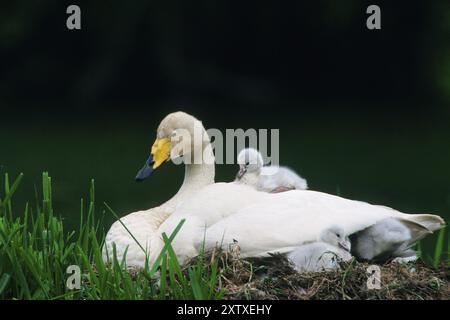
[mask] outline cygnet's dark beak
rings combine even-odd
[[[239,171],[238,172],[236,176],[236,180],[240,180],[244,175],[247,171],[247,168],[242,166],[241,166]]]
[[[345,250],[346,251],[350,252],[350,242],[348,241],[340,241],[339,243],[339,247]]]

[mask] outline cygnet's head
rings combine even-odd
[[[263,165],[264,164],[262,156],[257,149],[250,148],[242,149],[237,158],[237,163],[240,168],[236,178],[239,180],[248,172],[251,173],[258,173]]]
[[[344,231],[341,227],[337,226],[333,226],[331,227],[326,229],[321,233],[320,240],[327,243],[337,247],[339,247],[349,252],[350,252],[351,247],[351,243],[348,236],[344,233]]]

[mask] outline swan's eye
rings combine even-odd
[[[245,165],[247,166],[251,163],[248,162],[246,162]]]
[[[340,238],[341,237],[340,234],[337,234],[337,237]]]

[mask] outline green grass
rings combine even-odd
[[[82,198],[80,205],[79,228],[75,230],[66,230],[64,220],[54,211],[52,194],[52,179],[46,172],[42,174],[42,186],[36,193],[35,206],[27,203],[20,207],[12,201],[23,177],[21,173],[11,184],[7,173],[4,180],[4,192],[0,196],[0,299],[221,299],[230,294],[222,285],[222,276],[232,273],[231,277],[238,277],[239,272],[234,271],[222,263],[219,257],[214,258],[201,248],[200,254],[185,266],[181,266],[172,247],[171,243],[185,222],[181,221],[170,235],[162,234],[165,245],[153,265],[147,264],[145,268],[139,272],[131,271],[126,267],[125,258],[119,260],[114,246],[110,255],[111,259],[106,264],[102,258],[102,247],[105,236],[103,217],[108,213],[118,219],[117,214],[106,203],[102,206],[99,214],[95,200],[95,192],[94,181],[91,181],[89,199],[86,203]],[[434,252],[424,252],[420,242],[417,247],[423,261],[427,261],[430,266],[437,268],[444,263],[449,264],[449,244],[445,240],[446,229],[442,229],[438,234]],[[79,266],[81,273],[80,288],[70,289],[67,284],[73,280],[67,271],[69,266]]]
[[[437,236],[433,252],[424,252],[424,250],[421,241],[418,242],[416,246],[416,251],[420,259],[429,265],[435,268],[439,268],[440,265],[444,264],[450,267],[450,229],[446,226],[437,232]],[[448,232],[447,238],[448,237],[447,249],[445,249],[445,236]]]
[[[446,258],[446,255],[444,251],[444,246],[445,232],[446,228],[444,228],[439,231],[438,236],[436,243],[434,254],[433,262],[433,266],[437,268],[441,262],[441,260]],[[450,249],[446,251],[448,252]]]
[[[170,236],[163,234],[165,245],[154,265],[146,265],[145,269],[139,272],[128,272],[124,257],[120,262],[113,247],[112,260],[107,263],[103,262],[101,249],[104,239],[104,232],[101,221],[96,216],[96,211],[94,181],[91,182],[90,198],[86,206],[83,198],[81,201],[79,230],[65,230],[63,220],[55,214],[52,204],[52,183],[48,173],[43,173],[42,178],[42,194],[33,208],[27,203],[22,212],[12,204],[12,198],[22,179],[21,173],[11,186],[9,176],[5,175],[4,195],[0,199],[0,299],[221,299],[225,291],[219,287],[219,272],[217,262],[205,263],[204,252],[200,253],[195,262],[186,268],[181,267],[170,244],[182,226],[183,220]],[[67,273],[68,266],[79,266],[81,273],[80,288],[69,289],[67,285],[72,273]],[[160,285],[156,283],[158,270],[160,275]],[[113,210],[106,205],[107,210]]]

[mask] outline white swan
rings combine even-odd
[[[103,258],[105,262],[112,258],[113,242],[116,246],[117,258],[121,261],[127,249],[126,260],[127,266],[131,268],[141,268],[145,266],[146,257],[153,251],[152,243],[159,240],[159,234],[157,230],[163,221],[175,210],[176,206],[205,186],[214,183],[214,177],[215,173],[212,148],[208,142],[203,150],[205,159],[211,159],[199,164],[186,164],[184,180],[180,189],[170,200],[159,206],[151,209],[135,212],[121,218],[122,223],[116,221],[108,231],[103,249]],[[203,128],[199,120],[183,112],[176,112],[170,114],[163,119],[157,130],[157,138],[151,149],[151,153],[143,168],[137,173],[136,180],[141,181],[148,177],[152,172],[171,157],[175,159],[178,158],[173,147],[175,141],[183,136],[183,132],[177,132],[177,129],[183,128],[190,134],[194,135],[194,127]],[[123,226],[123,222],[139,243],[139,245]],[[203,134],[207,137],[206,130]],[[180,142],[174,145],[180,146]]]
[[[387,207],[347,199],[324,193],[305,190],[295,190],[279,193],[260,192],[251,187],[235,183],[217,183],[206,186],[181,203],[177,208],[160,226],[158,233],[171,233],[182,219],[187,220],[172,244],[182,262],[186,258],[196,255],[203,240],[207,249],[222,244],[226,245],[238,240],[242,257],[262,256],[272,252],[288,252],[300,244],[315,241],[322,230],[336,224],[342,226],[346,234],[356,236],[368,228],[389,218],[405,221],[412,234],[411,239],[419,239],[443,226],[444,222],[439,216],[423,214],[419,215],[406,214]],[[152,262],[164,243],[160,239],[154,243]],[[381,254],[395,255],[395,251]],[[204,138],[201,143],[209,145]],[[193,149],[199,148],[201,144],[197,144]]]
[[[332,226],[332,227],[325,229],[321,234],[317,242],[314,242],[302,245],[296,248],[288,255],[288,259],[295,265],[295,269],[300,272],[316,272],[336,270],[340,268],[340,261],[348,261],[352,259],[350,252],[351,244],[350,239],[345,234],[343,229],[337,226]]]
[[[303,190],[295,190],[274,194],[258,191],[251,187],[234,183],[212,183],[214,174],[212,149],[209,140],[201,123],[193,117],[183,113],[177,113],[166,117],[158,128],[157,140],[152,148],[153,159],[149,160],[139,175],[140,180],[146,178],[151,171],[149,164],[153,163],[153,170],[170,158],[175,159],[180,156],[186,164],[186,181],[175,197],[160,207],[132,214],[122,219],[128,228],[150,253],[149,262],[153,263],[163,247],[162,233],[170,234],[183,218],[187,220],[172,244],[181,262],[197,254],[203,239],[207,249],[220,244],[232,243],[237,240],[241,249],[241,257],[261,256],[271,252],[289,252],[300,244],[316,240],[322,230],[336,224],[341,225],[347,235],[356,234],[388,218],[408,221],[409,225],[420,226],[411,230],[413,239],[418,239],[429,233],[442,227],[444,223],[440,216],[428,215],[410,215],[385,207],[347,199],[323,193]],[[129,246],[127,260],[131,263],[141,265],[146,257],[127,232],[120,224],[115,223],[107,235],[106,247],[110,248],[113,241],[122,253]],[[194,162],[198,162],[195,154],[206,154],[197,165],[191,165],[187,160],[194,154]],[[204,133],[195,139],[195,131]],[[196,125],[201,126],[200,130],[195,130]]]
[[[239,165],[240,169],[236,177],[236,181],[254,187],[258,190],[268,192],[281,192],[291,190],[293,189],[304,190],[308,188],[306,180],[287,167],[273,166],[264,166],[263,158],[258,150],[251,148],[242,149],[237,158],[237,164]]]

